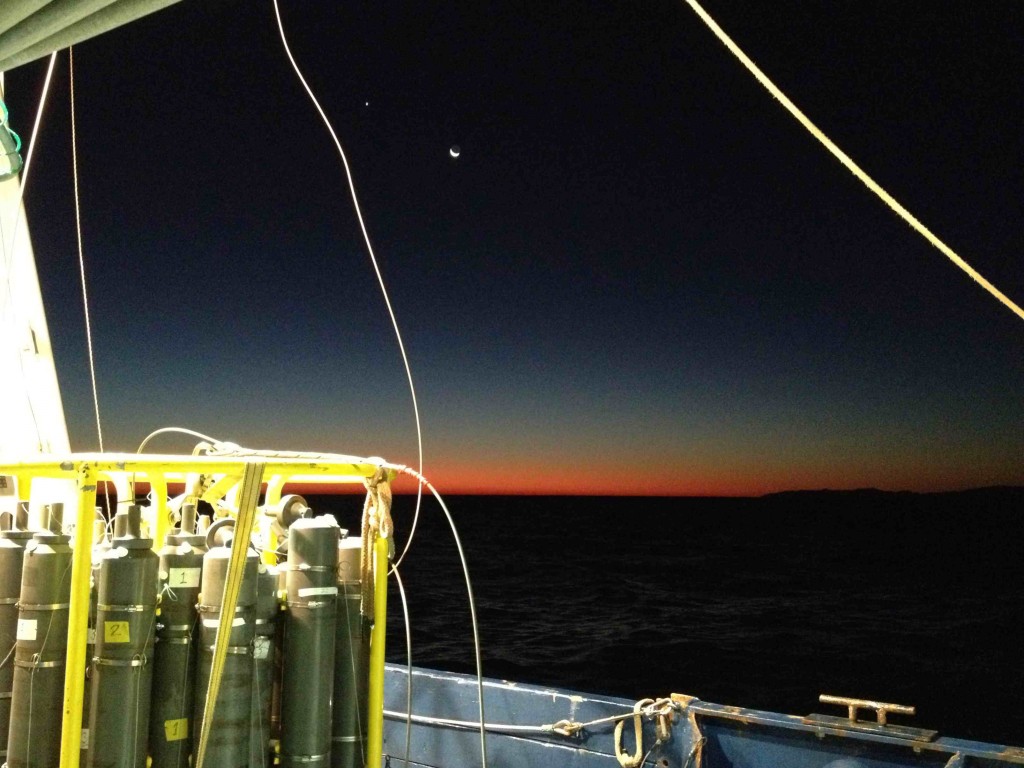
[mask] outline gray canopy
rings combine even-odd
[[[0,71],[6,71],[108,31],[176,3],[181,0],[0,0]]]

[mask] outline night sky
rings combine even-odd
[[[333,121],[352,165],[368,226],[402,328],[420,398],[427,474],[443,492],[755,494],[784,489],[873,487],[927,491],[1024,482],[1024,326],[903,223],[820,147],[742,68],[681,0],[597,3],[280,0],[292,50]],[[333,145],[284,57],[270,1],[186,2],[74,50],[84,237],[106,450],[132,450],[151,429],[176,424],[256,447],[345,452],[416,464],[415,430],[403,367]],[[1016,2],[803,2],[785,4],[706,0],[706,9],[817,124],[936,233],[1018,303],[1023,301],[1024,16]],[[28,188],[27,201],[73,450],[96,450],[74,232],[66,55],[62,53]],[[45,67],[40,61],[6,75],[12,127],[28,137]],[[188,450],[192,443],[165,438],[156,448]]]

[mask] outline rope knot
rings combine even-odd
[[[361,537],[362,541],[360,567],[361,589],[361,613],[365,618],[372,619],[374,615],[374,604],[375,542],[378,537],[391,538],[393,531],[393,523],[390,514],[393,496],[387,473],[381,466],[372,477],[364,478],[364,484],[367,490],[361,526]]]
[[[550,731],[559,735],[570,737],[576,736],[583,728],[581,723],[565,719],[555,723],[550,726]]]

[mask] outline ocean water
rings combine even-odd
[[[1024,488],[936,495],[862,493],[782,495],[757,499],[538,497],[451,497],[448,501],[465,549],[477,602],[485,675],[637,699],[683,692],[710,701],[795,714],[836,711],[816,702],[825,693],[915,705],[917,716],[892,720],[938,730],[940,734],[1018,745],[1024,743],[1024,669],[1021,656],[1024,615]],[[425,501],[413,544],[401,569],[411,616],[414,665],[457,671],[473,671],[473,647],[465,583],[449,527],[435,501]],[[398,591],[392,582],[389,594],[388,660],[405,662],[405,637]],[[317,511],[331,511],[356,534],[362,501],[351,496],[310,500]],[[412,523],[413,499],[397,497],[394,512],[400,550]]]

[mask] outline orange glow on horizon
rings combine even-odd
[[[912,466],[901,472],[881,472],[876,468],[861,466],[858,471],[848,468],[845,474],[830,467],[766,467],[755,464],[714,467],[659,466],[638,461],[636,466],[610,462],[573,466],[567,463],[563,468],[537,460],[485,464],[459,461],[438,461],[426,467],[426,477],[442,495],[515,495],[753,497],[776,492],[800,490],[845,490],[872,487],[890,491],[907,490],[921,492],[949,491],[991,485],[1015,485],[1014,479],[995,474],[980,479],[966,468]],[[283,493],[338,495],[365,493],[362,485],[295,483],[287,485]],[[415,494],[417,487],[415,478],[402,474],[393,484],[395,494]],[[139,482],[139,492],[148,490],[147,484]]]

